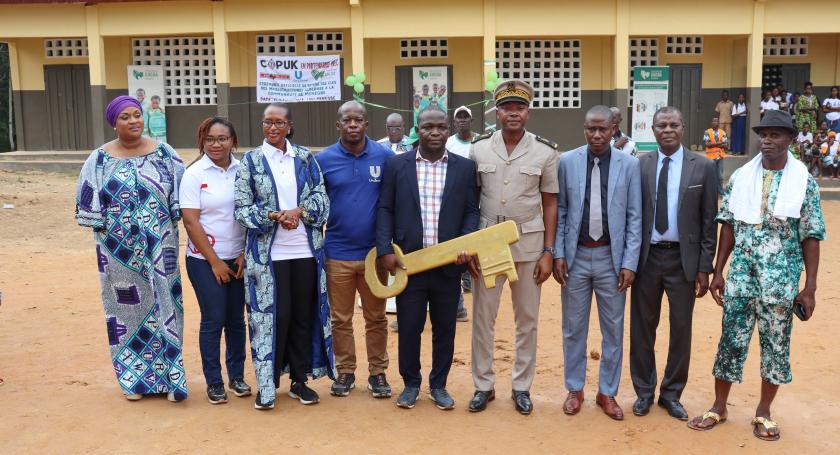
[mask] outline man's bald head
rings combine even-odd
[[[621,111],[618,107],[612,106],[614,107],[610,107],[612,121],[615,123],[620,123],[622,118]]]
[[[402,116],[398,113],[390,113],[386,118],[386,124],[404,124],[404,120]]]
[[[355,100],[351,100],[344,103],[340,106],[337,112],[337,120],[341,120],[342,116],[346,113],[351,111],[359,113],[367,120],[367,115],[366,108],[362,104]]]
[[[605,119],[612,122],[613,113],[609,107],[602,105],[595,105],[588,110],[585,116],[585,123],[597,119]]]

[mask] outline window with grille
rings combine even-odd
[[[84,57],[88,56],[88,42],[86,38],[68,38],[64,39],[45,39],[44,41],[45,57],[49,58],[72,57]]]
[[[689,35],[673,35],[666,37],[666,54],[679,55],[701,55],[703,51],[703,37],[698,35],[693,36]]]
[[[535,90],[532,108],[579,108],[581,103],[581,42],[575,38],[564,40],[496,40],[496,59],[497,71],[501,79],[519,79],[529,83]]]
[[[448,57],[448,39],[422,38],[417,39],[402,39],[400,42],[400,54],[401,58],[423,58]]]
[[[133,65],[162,65],[164,72],[164,84],[167,98],[166,105],[211,105],[217,103],[214,42],[212,37],[167,37],[162,38],[147,38],[133,39]]]
[[[343,49],[343,32],[306,32],[305,36],[306,44],[306,51],[309,53],[332,52],[341,52]]]
[[[762,84],[763,90],[769,90],[783,83],[782,72],[782,65],[770,65],[764,64],[762,70]]]
[[[295,34],[270,34],[266,35],[256,35],[256,45],[257,55],[262,55],[285,56],[296,55],[296,38]]]
[[[633,71],[636,66],[659,66],[658,53],[658,38],[630,38],[629,54],[629,96],[628,98],[629,106],[632,106],[633,98]]]
[[[808,55],[808,36],[765,36],[763,43],[763,55],[768,56],[804,56]]]

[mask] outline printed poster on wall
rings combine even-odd
[[[257,101],[261,103],[282,102],[302,102],[335,101],[341,100],[341,61],[339,56],[333,55],[323,56],[257,56]]]
[[[659,67],[634,67],[633,98],[631,137],[636,143],[639,151],[652,151],[658,148],[652,129],[653,115],[660,108],[666,106],[668,102],[669,80],[669,69],[666,65]]]
[[[136,98],[142,104],[144,119],[144,128],[143,135],[148,136],[161,142],[167,142],[165,103],[164,71],[161,65],[128,65],[127,69],[128,75],[128,94]]]
[[[416,126],[418,113],[435,102],[442,110],[446,111],[448,107],[448,68],[445,66],[423,67],[413,67],[413,99],[412,103],[414,114],[414,123]]]

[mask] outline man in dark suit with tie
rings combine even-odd
[[[653,403],[657,377],[654,349],[657,328],[660,318],[663,292],[668,295],[670,336],[667,361],[658,402],[674,418],[687,421],[688,415],[679,400],[688,378],[691,344],[692,318],[695,298],[707,294],[716,244],[717,174],[714,162],[683,147],[681,142],[684,130],[683,115],[678,109],[669,106],[659,109],[654,115],[652,127],[659,149],[640,158],[642,194],[642,245],[636,282],[631,291],[631,314],[630,365],[632,382],[638,398],[633,407],[634,415],[641,416],[647,415]]]
[[[419,147],[416,151],[390,157],[385,165],[377,217],[376,244],[379,266],[393,274],[396,268],[403,266],[393,252],[392,241],[406,254],[474,232],[478,229],[479,215],[475,165],[473,161],[447,152],[445,145],[448,138],[448,118],[445,112],[436,107],[429,107],[418,115]],[[399,370],[406,386],[396,402],[398,407],[411,408],[415,406],[422,380],[420,369],[420,342],[426,319],[427,301],[432,325],[432,369],[429,377],[430,399],[441,409],[453,409],[454,401],[446,390],[446,382],[453,358],[457,308],[461,290],[460,279],[466,263],[473,275],[477,276],[476,261],[462,252],[455,263],[410,276],[406,288],[397,298]]]

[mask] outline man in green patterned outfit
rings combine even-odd
[[[790,336],[795,305],[800,306],[803,320],[808,320],[813,315],[819,254],[819,242],[826,237],[818,186],[803,164],[789,155],[788,148],[796,134],[790,114],[782,111],[769,111],[754,130],[759,136],[760,154],[733,174],[725,190],[717,219],[721,226],[714,276],[710,289],[714,300],[723,307],[722,331],[713,372],[715,379],[715,402],[708,412],[691,420],[687,425],[694,430],[708,430],[727,419],[727,400],[733,382],[740,383],[751,336],[757,322],[760,341],[761,396],[753,421],[754,435],[760,439],[774,441],[780,438],[779,426],[771,420],[770,407],[780,385],[791,382],[790,361]],[[803,264],[806,272],[805,288],[799,291],[799,282]],[[731,253],[732,259],[725,282],[721,273]]]

